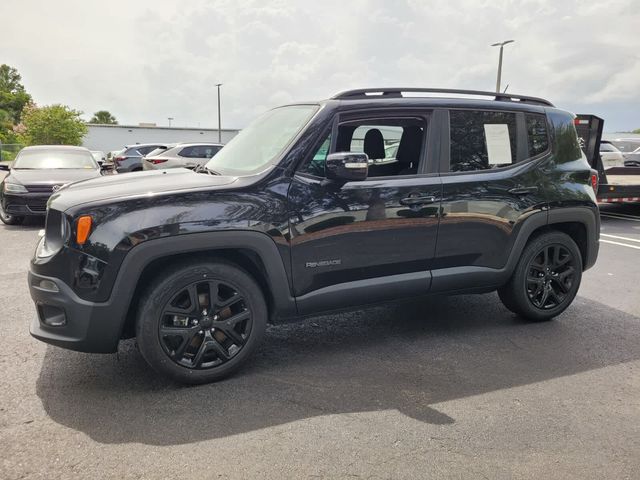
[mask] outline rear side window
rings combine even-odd
[[[544,115],[536,114],[526,114],[525,117],[527,130],[528,148],[529,157],[533,157],[546,152],[549,148],[549,144],[546,118]]]
[[[160,148],[157,146],[153,145],[151,146],[145,146],[137,148],[137,151],[142,155],[146,155],[157,148]]]
[[[198,145],[194,146],[189,146],[184,148],[177,154],[183,157],[194,158],[211,158],[219,151],[221,147],[217,146],[207,145]]]
[[[450,115],[450,172],[460,172],[482,170],[508,166],[516,162],[517,148],[516,113],[507,112],[477,111],[465,110],[451,110]]]

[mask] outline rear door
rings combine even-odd
[[[543,170],[544,163],[549,160],[551,153],[546,117],[541,109],[540,113],[527,113],[503,110],[451,109],[448,113],[446,140],[448,144],[443,146],[441,170],[443,187],[442,209],[433,274],[432,291],[448,290],[453,286],[464,288],[473,286],[475,273],[480,269],[500,269],[504,267],[522,222],[531,213],[544,211],[546,202],[545,189],[547,188]]]

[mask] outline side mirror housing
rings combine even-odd
[[[343,152],[339,152],[328,155],[326,159],[325,166],[326,177],[331,180],[354,181],[361,181],[366,179],[368,174],[368,157],[365,153]]]
[[[10,169],[10,163],[0,162],[0,171],[9,171]]]

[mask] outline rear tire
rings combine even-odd
[[[136,327],[136,337],[142,357],[157,371],[181,383],[198,384],[217,381],[233,373],[245,363],[262,339],[267,323],[267,308],[262,291],[254,279],[238,266],[221,260],[213,261],[199,261],[175,266],[163,271],[149,287],[139,304]]]
[[[513,312],[530,321],[547,321],[562,313],[574,300],[580,285],[582,273],[582,257],[579,249],[571,237],[561,232],[548,232],[540,235],[530,240],[523,251],[520,259],[508,283],[498,290],[499,297],[505,306]]]

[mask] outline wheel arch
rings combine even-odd
[[[220,258],[238,265],[254,277],[263,291],[269,310],[269,318],[293,316],[296,312],[295,302],[291,294],[290,285],[281,255],[274,241],[268,236],[260,232],[236,231],[188,234],[148,241],[134,248],[127,256],[120,269],[120,275],[112,293],[112,299],[123,296],[127,299],[121,317],[120,336],[124,338],[132,336],[135,329],[135,316],[140,296],[151,279],[167,267],[188,259],[201,258],[205,261]]]

